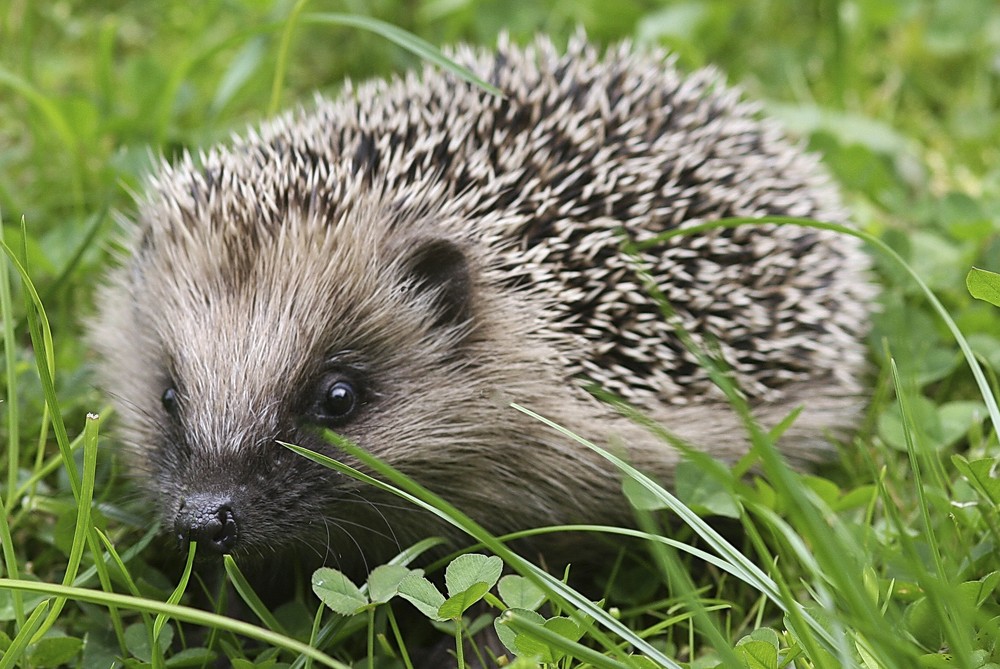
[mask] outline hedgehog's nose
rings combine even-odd
[[[237,542],[239,531],[236,517],[233,513],[229,497],[208,493],[192,495],[183,501],[174,522],[174,531],[182,548],[186,548],[188,542],[194,540],[203,549],[208,549],[221,554],[230,553]]]

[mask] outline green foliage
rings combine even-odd
[[[966,279],[966,284],[971,295],[976,298],[990,303],[995,306],[1000,306],[1000,274],[976,268],[972,268],[969,272]]]
[[[996,66],[1000,9],[993,0],[746,0],[528,2],[490,0],[342,3],[277,0],[134,3],[11,0],[0,4],[0,227],[5,253],[0,293],[4,348],[0,436],[5,474],[0,477],[0,667],[202,666],[224,657],[234,666],[412,666],[407,647],[415,633],[396,616],[409,608],[439,623],[456,654],[464,654],[493,629],[517,667],[700,667],[998,667],[1000,504],[994,395],[1000,383],[1000,160],[1000,86]],[[270,611],[232,563],[226,567],[230,583],[260,626],[188,607],[198,586],[180,558],[173,566],[157,557],[146,511],[134,504],[120,467],[98,437],[104,401],[92,388],[79,323],[90,311],[92,288],[116,248],[115,210],[128,212],[155,155],[171,157],[221,141],[270,110],[308,100],[314,89],[334,93],[344,79],[389,75],[433,54],[425,47],[463,40],[490,45],[503,28],[518,42],[541,30],[563,41],[579,24],[600,44],[626,37],[674,50],[684,67],[715,64],[825,159],[861,227],[897,254],[938,297],[933,300],[889,252],[872,255],[881,291],[871,339],[873,366],[868,418],[835,464],[807,476],[782,468],[773,449],[775,436],[751,429],[755,451],[735,467],[693,459],[682,463],[674,496],[647,478],[626,476],[626,492],[641,512],[642,529],[574,528],[618,546],[627,536],[649,550],[627,550],[595,580],[605,594],[597,604],[559,579],[532,566],[440,500],[384,472],[405,503],[433,507],[495,555],[462,556],[425,572],[408,566],[435,542],[417,544],[355,586],[335,570],[318,573],[317,596]],[[713,522],[738,527],[719,534]]]
[[[363,611],[368,608],[369,602],[360,590],[343,574],[337,570],[330,568],[322,568],[314,574],[312,586],[317,597],[332,610],[342,615],[352,615]]]

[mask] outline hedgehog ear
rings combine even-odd
[[[440,238],[420,239],[409,246],[404,263],[405,276],[416,296],[428,296],[436,312],[435,326],[442,326],[458,324],[468,319],[471,309],[472,280],[466,255],[462,248],[448,240]]]

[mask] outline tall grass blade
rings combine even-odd
[[[170,618],[208,628],[216,628],[247,637],[294,653],[308,656],[320,663],[333,669],[350,669],[350,667],[299,641],[259,627],[231,618],[203,610],[126,595],[48,583],[0,578],[0,590],[8,590],[33,593],[90,603],[102,606],[116,606],[124,610],[166,615]]]
[[[287,68],[288,55],[291,44],[291,37],[300,15],[309,0],[297,0],[290,13],[281,32],[281,36],[275,63],[275,70],[272,82],[271,97],[268,106],[268,114],[273,115],[277,113],[280,101],[284,78]]]
[[[924,530],[923,535],[930,550],[935,572],[934,577],[926,573],[921,583],[930,602],[939,611],[939,619],[953,653],[962,665],[968,665],[972,652],[967,636],[956,629],[952,613],[953,607],[950,600],[950,593],[954,592],[954,586],[945,569],[939,545],[929,515],[930,507],[923,488],[921,461],[918,457],[917,446],[910,426],[915,425],[900,379],[895,359],[890,359],[890,367],[897,400],[903,418],[902,424],[913,480]],[[911,555],[913,565],[923,565],[915,553]]]
[[[105,534],[95,527],[93,532],[105,547],[108,559],[116,565],[130,592],[133,596],[140,597],[141,594],[132,576],[126,567],[124,562],[111,542]],[[125,636],[124,626],[117,607],[109,605],[108,609],[112,619],[112,623],[121,652],[123,657],[128,655],[128,651]],[[145,625],[148,629],[152,629],[152,619],[148,613],[142,612],[141,616]],[[103,589],[107,592],[113,592],[112,588],[105,584],[103,576],[101,580]],[[79,586],[82,579],[78,577],[74,585]],[[94,569],[96,570],[96,565],[106,560],[96,560]]]
[[[267,628],[287,636],[288,632],[264,604],[247,580],[233,558],[229,555],[224,555],[224,568],[231,582],[239,595],[250,609]]]
[[[0,239],[0,247],[20,276],[25,294],[25,302],[31,340],[34,347],[36,366],[41,382],[46,403],[50,410],[51,422],[56,434],[56,438],[74,496],[79,502],[80,494],[80,482],[70,448],[70,443],[62,416],[59,410],[54,385],[54,351],[50,326],[41,301],[30,277],[19,256],[15,254],[5,242]],[[24,223],[22,218],[22,240],[27,238]],[[21,256],[26,257],[26,249]]]
[[[188,553],[184,569],[176,587],[167,600],[167,604],[178,604],[187,588],[192,573],[196,552],[196,546],[194,542],[190,542]],[[152,629],[154,643],[153,648],[158,648],[156,642],[167,619],[166,615],[160,614],[156,618],[153,624]]]
[[[37,606],[5,652],[0,660],[0,669],[9,669],[20,666],[18,662],[31,642],[32,637],[41,625],[45,614],[49,607],[49,600],[44,600]]]
[[[6,501],[0,500],[0,543],[2,547],[7,575],[12,578],[20,578],[17,555],[13,542],[8,521],[8,512],[16,505],[20,462],[19,399],[17,376],[17,366],[16,343],[14,336],[14,316],[10,289],[11,273],[7,262],[3,266],[3,275],[0,279],[0,318],[2,318],[6,387],[6,404],[8,438],[7,447],[7,490]],[[19,628],[23,628],[25,621],[23,602],[20,593],[14,593],[13,600],[15,620]],[[0,242],[3,242],[3,218],[0,214]]]
[[[68,563],[63,579],[63,586],[69,586],[76,577],[91,528],[91,509],[95,484],[97,453],[97,416],[89,414],[85,423],[84,456],[81,491],[77,501],[77,515]],[[34,641],[38,641],[57,620],[66,602],[65,598],[57,597],[45,623],[37,633]]]
[[[503,97],[502,91],[484,80],[467,68],[456,63],[447,57],[435,46],[423,39],[394,25],[366,16],[335,13],[306,14],[302,21],[319,24],[330,24],[357,27],[380,35],[423,59],[496,96]]]
[[[8,440],[7,447],[7,493],[5,507],[12,508],[15,504],[20,464],[19,403],[17,376],[17,367],[16,342],[14,336],[15,322],[11,294],[11,274],[8,263],[4,262],[3,276],[0,280],[0,316],[2,316],[4,354],[6,377],[6,401]],[[0,215],[0,242],[4,242],[4,228],[2,215]],[[16,572],[8,572],[16,578]]]

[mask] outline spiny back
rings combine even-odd
[[[318,238],[337,237],[361,209],[387,213],[366,218],[372,229],[351,234],[358,244],[385,245],[411,225],[426,225],[429,211],[449,235],[480,248],[484,274],[493,284],[545,305],[532,329],[558,350],[566,376],[591,381],[639,405],[688,404],[719,396],[701,366],[675,335],[679,325],[701,346],[718,350],[740,387],[755,401],[779,400],[787,384],[825,379],[845,392],[856,392],[870,294],[864,258],[853,239],[794,226],[751,226],[673,237],[638,254],[676,315],[668,320],[637,278],[635,261],[621,252],[623,240],[648,241],[663,232],[725,217],[783,215],[842,222],[846,218],[819,165],[707,69],[683,76],[662,53],[635,55],[626,44],[603,56],[579,38],[562,55],[545,39],[525,49],[502,42],[495,53],[459,48],[453,56],[505,93],[501,98],[431,68],[399,80],[348,87],[336,101],[318,100],[315,109],[284,116],[234,144],[160,174],[153,205],[176,208],[163,227],[145,233],[163,238],[169,256],[184,255],[182,266],[208,261],[230,265],[224,274],[232,281],[261,245],[280,237],[293,209],[297,225],[315,226]]]

